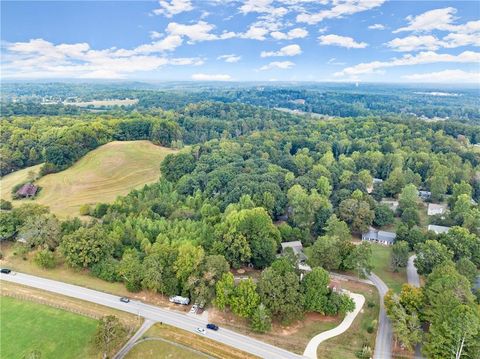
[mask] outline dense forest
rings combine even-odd
[[[155,91],[141,98],[137,110],[115,109],[100,113],[82,111],[45,116],[40,104],[41,116],[10,115],[2,119],[1,175],[33,164],[44,163],[42,174],[64,169],[93,148],[113,140],[148,139],[157,144],[178,147],[189,145],[188,150],[167,157],[160,164],[162,179],[112,202],[82,207],[82,214],[92,218],[86,222],[77,218],[61,221],[39,205],[27,204],[1,212],[1,239],[23,238],[26,244],[16,243],[16,252],[21,256],[34,251],[34,262],[46,268],[57,265],[59,258],[72,268],[83,268],[103,280],[124,283],[129,291],[148,290],[165,295],[184,295],[199,303],[216,305],[248,320],[253,330],[264,333],[270,329],[272,319],[288,324],[309,312],[331,315],[353,311],[353,303],[347,295],[330,290],[328,271],[349,271],[362,276],[371,271],[372,248],[369,243],[353,244],[351,238],[367,231],[371,227],[396,226],[397,239],[393,249],[392,266],[405,267],[410,251],[417,254],[416,267],[426,279],[426,286],[420,289],[405,286],[401,293],[390,292],[385,299],[388,315],[394,319],[395,337],[409,350],[421,341],[429,358],[449,357],[461,340],[464,358],[478,358],[480,354],[480,294],[472,289],[480,263],[480,209],[480,151],[470,144],[480,140],[480,127],[454,121],[428,122],[386,114],[399,97],[376,97],[380,107],[366,96],[357,104],[348,94],[327,94],[323,98],[311,95],[310,90],[269,90],[265,98],[274,101],[267,105],[258,90],[222,90],[223,96],[234,98],[236,103],[205,101],[205,94],[199,91],[189,93],[169,110],[162,108],[164,93]],[[418,106],[416,111],[474,121],[478,120],[478,106],[449,106],[449,99],[443,98],[431,106],[405,101],[405,111]],[[434,217],[432,223],[452,227],[447,233],[436,234],[423,228],[418,208],[422,205],[418,190],[430,191],[429,201],[448,203],[447,215]],[[322,106],[338,109],[329,114],[343,117],[320,119],[294,115],[266,108],[278,106],[293,97],[306,99],[310,107],[302,110],[326,113]],[[311,251],[307,263],[314,269],[302,278],[296,255],[288,251],[279,259],[280,242],[299,240]],[[262,271],[259,280],[236,281],[229,269],[249,266]],[[395,212],[381,202],[384,197],[398,199],[399,207]],[[195,103],[180,105],[189,96],[204,96]],[[18,106],[13,102],[4,109],[14,115]],[[364,107],[377,109],[362,113]]]
[[[87,101],[97,99],[120,99],[131,98],[138,99],[138,103],[131,106],[116,107],[120,111],[144,111],[156,108],[167,110],[180,110],[189,104],[208,101],[215,102],[232,103],[236,102],[269,108],[281,108],[325,115],[347,117],[367,116],[371,115],[382,116],[392,115],[404,118],[415,118],[449,120],[478,124],[480,120],[480,104],[478,88],[462,89],[452,87],[447,89],[432,87],[414,87],[394,85],[361,84],[358,88],[352,84],[313,84],[308,85],[284,84],[235,84],[220,86],[212,86],[208,84],[170,83],[159,85],[134,82],[136,83],[88,84],[44,83],[5,84],[2,95],[1,115],[53,115],[76,114],[91,110],[91,108],[82,109],[64,102],[68,99]]]

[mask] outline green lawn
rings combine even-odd
[[[91,339],[96,329],[97,321],[93,319],[43,305],[2,296],[0,300],[0,312],[1,316],[0,331],[0,357],[4,359],[13,359],[20,358],[34,350],[40,351],[42,359],[55,359],[94,358],[98,356],[92,350]]]
[[[401,291],[401,286],[405,283],[407,283],[406,271],[405,268],[400,269],[399,272],[395,272],[391,271],[390,267],[390,263],[392,247],[378,244],[372,244],[372,260],[374,267],[373,272],[379,276],[386,284],[390,288],[397,292]]]

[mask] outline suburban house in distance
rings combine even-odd
[[[362,234],[362,241],[372,241],[387,245],[391,245],[395,242],[396,234],[396,233],[378,230],[372,227],[370,227],[369,231],[365,233]]]
[[[29,198],[35,196],[36,192],[37,194],[38,187],[31,183],[26,183],[19,189],[16,191],[17,196],[24,198]]]
[[[372,185],[367,187],[367,192],[370,193],[373,191],[375,185],[378,184],[383,183],[383,180],[378,178],[373,178]]]
[[[437,234],[446,233],[450,230],[450,227],[435,225],[428,225],[427,229],[429,230],[427,231],[432,231]]]
[[[439,215],[441,215],[445,213],[447,209],[447,205],[445,204],[439,204],[429,203],[427,212],[428,216]]]
[[[306,263],[307,258],[303,251],[303,246],[301,242],[299,241],[293,241],[289,242],[282,242],[281,244],[282,250],[282,254],[285,254],[284,253],[287,248],[291,248],[294,254],[295,254],[298,259],[298,269],[302,271],[308,272],[311,271],[311,267],[308,265]]]

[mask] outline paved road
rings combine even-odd
[[[149,319],[146,319],[142,325],[137,331],[129,340],[119,351],[113,358],[114,359],[123,359],[125,356],[132,348],[135,344],[148,329],[152,326],[155,322]]]
[[[414,261],[417,255],[413,255],[409,257],[407,267],[407,277],[408,283],[416,287],[420,287],[420,277],[414,264]]]
[[[372,273],[368,277],[374,284],[377,288],[379,292],[380,298],[380,305],[379,322],[376,339],[374,354],[373,359],[391,359],[392,348],[391,344],[393,335],[391,322],[390,321],[386,314],[383,301],[384,296],[388,290],[387,286],[378,276]]]
[[[407,277],[408,283],[416,287],[420,287],[420,277],[414,264],[414,261],[417,255],[413,255],[409,257],[407,267]],[[419,342],[415,347],[415,359],[424,359],[421,352],[421,345]]]
[[[354,300],[355,304],[355,310],[347,314],[342,322],[336,327],[330,330],[321,333],[312,338],[309,342],[303,354],[305,358],[306,357],[312,359],[317,359],[317,350],[318,346],[324,341],[331,338],[339,335],[345,332],[351,325],[363,306],[366,298],[362,295],[354,293],[349,293],[350,297]]]
[[[129,303],[120,302],[118,296],[113,295],[65,283],[20,273],[14,275],[10,275],[0,274],[0,279],[28,286],[95,303],[134,314],[156,322],[162,322],[192,332],[192,338],[197,327],[205,327],[206,323],[205,321],[182,313],[150,305],[137,301],[132,301]],[[227,329],[221,328],[218,332],[208,331],[207,337],[211,339],[230,346],[263,358],[276,358],[280,359],[303,358],[301,356],[241,334],[236,333]]]

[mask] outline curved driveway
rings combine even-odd
[[[342,322],[336,327],[330,330],[321,333],[312,338],[309,342],[303,354],[305,358],[306,357],[312,359],[317,359],[317,349],[319,344],[326,340],[339,335],[346,331],[351,325],[363,306],[366,298],[362,295],[354,293],[348,293],[355,303],[355,307],[354,311],[347,314]]]
[[[409,284],[416,287],[420,287],[420,277],[414,264],[414,261],[417,255],[413,255],[409,257],[407,267],[407,279]],[[421,353],[421,345],[419,342],[415,347],[415,359],[422,359],[424,358]]]
[[[137,315],[156,322],[162,322],[192,332],[192,341],[195,337],[194,331],[198,327],[205,327],[206,321],[172,310],[165,309],[133,300],[129,303],[120,302],[120,297],[74,285],[20,273],[14,275],[0,274],[0,279],[11,282],[28,286],[95,303]],[[274,346],[244,335],[239,334],[227,329],[221,328],[218,332],[208,331],[207,337],[211,339],[230,346],[263,358],[290,359],[302,358],[302,356]]]

